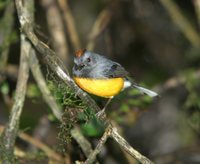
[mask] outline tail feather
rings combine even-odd
[[[136,88],[139,90],[139,91],[145,94],[146,94],[151,97],[155,97],[159,95],[157,93],[153,91],[139,86],[135,85],[132,86]]]

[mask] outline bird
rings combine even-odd
[[[131,88],[135,88],[141,92],[142,93],[149,95],[151,97],[155,97],[159,95],[157,93],[153,91],[140,86],[135,83],[129,78],[129,74],[125,69],[125,68],[118,63],[107,58],[94,52],[89,51],[85,49],[81,49],[75,52],[74,65],[72,70],[73,78],[75,82],[80,88],[89,93],[100,97],[107,98],[110,100],[107,103],[104,108],[107,106],[111,99],[125,89],[131,87]]]

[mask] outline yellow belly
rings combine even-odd
[[[74,77],[75,82],[78,84],[80,88],[81,88],[89,93],[102,97],[107,98],[112,98],[110,97],[114,96],[119,93],[122,89],[124,85],[124,80],[123,78],[119,78],[103,79],[90,79],[84,78]]]

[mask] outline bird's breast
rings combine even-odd
[[[124,85],[124,80],[123,78],[119,78],[101,79],[92,79],[86,78],[74,77],[74,79],[78,86],[87,92],[98,96],[106,98],[110,98],[114,96],[120,92],[123,89]]]

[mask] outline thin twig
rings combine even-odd
[[[21,132],[20,134],[19,132],[19,137],[23,140],[31,144],[44,151],[46,155],[50,158],[52,158],[58,161],[62,161],[62,157],[51,148],[50,148],[46,145],[40,141],[35,139],[30,136],[26,134]]]
[[[111,136],[112,132],[112,128],[109,124],[105,131],[98,144],[94,150],[89,156],[85,162],[83,163],[86,164],[90,164],[94,162],[97,154],[99,154],[108,138]]]
[[[92,151],[92,147],[89,141],[81,134],[80,129],[79,130],[76,126],[75,128],[71,130],[71,134],[72,136],[80,146],[84,153],[87,158],[90,154],[91,154],[93,150]]]
[[[105,10],[101,11],[96,20],[93,26],[90,34],[89,35],[89,40],[87,45],[87,49],[92,51],[94,48],[95,44],[95,40],[100,34],[107,26],[110,21],[111,17],[111,12],[107,9],[103,9]]]
[[[62,160],[63,162],[63,158],[57,153],[52,149],[47,146],[47,145],[36,139],[23,132],[19,132],[18,134],[19,138],[20,138],[28,143],[29,143],[35,146],[45,152],[45,153],[48,157],[56,160],[61,162]],[[4,126],[0,125],[0,134],[3,130],[4,128],[5,130]]]
[[[193,27],[189,21],[183,16],[180,9],[173,0],[160,0],[161,3],[165,8],[168,12],[171,18],[174,22],[180,29],[185,36],[191,43],[193,46],[198,47],[200,46],[200,38],[198,33]]]
[[[70,39],[72,43],[74,49],[77,50],[81,48],[81,46],[80,39],[79,39],[75,24],[74,18],[72,14],[71,10],[68,3],[68,0],[58,0],[59,6],[63,14],[65,23],[69,34]]]
[[[64,63],[68,64],[69,62],[69,58],[68,53],[69,55],[69,50],[67,42],[65,35],[64,24],[63,26],[61,15],[58,8],[56,4],[56,1],[52,0],[42,0],[41,2],[43,6],[46,10],[46,15],[48,26],[48,28],[51,34],[53,42],[53,46],[56,53],[61,59]],[[56,18],[57,19],[52,19],[52,18]]]

